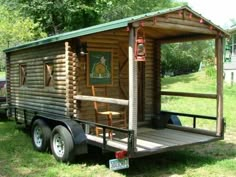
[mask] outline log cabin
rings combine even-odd
[[[75,154],[84,154],[88,143],[116,153],[117,158],[127,157],[129,158],[149,155],[189,145],[209,142],[223,138],[224,132],[223,105],[223,51],[224,39],[228,34],[222,29],[187,6],[183,6],[131,17],[49,37],[14,47],[5,50],[7,70],[7,101],[10,116],[14,117],[16,121],[32,128],[32,134],[33,144],[36,150],[41,151],[51,148],[56,159],[60,161],[69,161],[74,158]],[[209,94],[161,91],[161,46],[165,44],[210,39],[215,40],[215,55],[217,62],[217,93]],[[201,99],[214,99],[217,104],[215,117],[161,111],[161,95],[203,98]],[[196,129],[196,119],[209,119],[215,122],[215,131]],[[171,125],[169,119],[178,118],[172,115],[184,115],[193,119],[193,127],[184,127],[174,120]],[[110,110],[102,117],[102,113],[96,110],[98,103],[103,103],[120,114],[117,119]],[[122,118],[123,122],[115,121]],[[116,163],[112,161],[111,166]]]

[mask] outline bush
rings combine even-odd
[[[214,66],[207,66],[205,70],[207,76],[212,79],[215,78],[216,78],[216,70]]]
[[[211,41],[196,41],[192,42],[188,42],[180,43],[168,44],[162,45],[161,55],[162,61],[162,76],[166,73],[173,73],[173,75],[187,74],[190,73],[198,71],[200,63],[203,61],[208,64],[209,63],[214,63],[214,49],[213,42]]]

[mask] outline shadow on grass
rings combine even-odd
[[[172,102],[182,99],[180,97],[172,96],[162,96],[161,99],[161,104]]]
[[[130,164],[130,168],[121,172],[123,174],[129,176],[139,176],[137,175],[146,176],[170,176],[175,174],[180,175],[184,175],[187,169],[196,169],[202,167],[206,165],[211,165],[216,163],[221,160],[232,159],[236,156],[236,145],[231,143],[223,143],[224,145],[221,150],[221,152],[224,152],[224,148],[233,148],[234,152],[225,156],[219,156],[217,157],[213,155],[218,153],[218,147],[215,149],[213,148],[209,150],[213,153],[210,155],[206,153],[202,152],[201,153],[197,152],[191,148],[187,148],[184,150],[179,150],[167,152],[155,155],[149,156],[144,157],[131,160]],[[199,149],[204,149],[203,147],[198,145]],[[217,151],[215,154],[214,151]]]
[[[175,174],[181,175],[186,173],[186,169],[196,169],[202,167],[206,165],[212,165],[220,161],[230,159],[234,159],[236,156],[236,144],[231,143],[227,143],[223,141],[217,141],[219,142],[214,142],[206,144],[198,145],[174,151],[165,152],[163,153],[134,159],[130,159],[130,168],[118,171],[117,172],[123,175],[130,176],[154,176],[161,175],[167,176]],[[100,148],[90,146],[89,154],[84,155],[78,157],[77,163],[86,163],[89,167],[97,164],[104,165],[109,169],[109,160],[114,158],[114,153],[109,153],[103,154]]]
[[[142,157],[143,158],[130,159],[130,168],[116,172],[122,175],[131,176],[169,176],[175,174],[181,175],[185,173],[187,169],[196,169],[203,166],[208,165],[214,164],[220,161],[228,159],[232,159],[236,157],[236,144],[232,143],[228,143],[224,141],[219,141],[215,142],[191,147],[179,150],[167,152],[150,156]],[[24,160],[19,158],[25,158],[24,165],[28,162],[32,168],[32,166],[36,168],[36,171],[42,171],[45,166],[54,166],[57,164],[54,160],[46,161],[52,158],[46,154],[40,155],[43,153],[31,152],[32,145],[30,145],[30,131],[22,126],[16,126],[21,135],[25,135],[25,139],[21,140],[22,137],[14,136],[10,136],[5,139],[0,140],[0,148],[2,144],[10,144],[12,149],[4,149],[4,148],[0,150],[0,155],[6,154],[6,158],[0,156],[0,166],[3,162],[6,167],[8,164],[8,168],[5,167],[5,170],[15,171],[14,174],[18,174],[17,167],[16,169],[10,164],[14,161],[24,161]],[[93,146],[89,146],[89,153],[84,155],[78,156],[76,159],[75,164],[84,164],[88,167],[96,165],[104,165],[108,168],[108,164],[109,160],[114,158],[114,153],[107,153],[103,154],[101,149]],[[32,154],[39,154],[34,156],[34,160],[23,156],[32,156]],[[43,157],[44,158],[47,158],[44,163]],[[21,153],[22,150],[27,152]],[[42,160],[41,164],[37,163]],[[17,138],[19,142],[15,142]],[[11,126],[12,130],[16,127],[12,127]],[[4,129],[10,127],[3,127]],[[16,155],[16,153],[20,154],[22,155]],[[29,155],[26,153],[30,153]],[[43,163],[46,165],[42,165]],[[18,145],[19,147],[15,146]]]
[[[8,121],[7,115],[6,114],[6,110],[2,109],[0,109],[0,121]]]

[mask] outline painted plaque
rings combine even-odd
[[[89,50],[87,62],[87,67],[88,65],[87,72],[87,84],[88,86],[92,85],[101,86],[110,86],[113,84],[113,80],[112,71],[113,70],[112,63],[112,51],[110,50]]]

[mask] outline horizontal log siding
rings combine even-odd
[[[145,75],[144,96],[143,100],[144,98],[144,119],[147,120],[151,119],[151,117],[153,113],[153,106],[154,102],[153,97],[154,94],[153,93],[154,88],[153,83],[154,69],[153,71],[154,55],[154,41],[151,39],[146,39],[146,53],[145,70]],[[155,101],[157,101],[156,99]]]
[[[65,52],[65,47],[64,43],[57,43],[49,45],[31,48],[18,51],[11,53],[7,63],[8,73],[7,79],[10,84],[8,86],[8,96],[9,94],[8,102],[10,102],[10,106],[19,107],[23,109],[30,110],[41,111],[45,113],[54,113],[62,115],[66,115],[66,87]],[[44,87],[44,63],[54,63],[54,87]],[[26,64],[27,70],[26,82],[26,86],[20,86],[20,71],[19,64]],[[17,117],[22,119],[23,115],[23,111],[18,110],[17,113]],[[27,119],[31,119],[34,114],[26,113]],[[73,111],[71,108],[71,112]]]
[[[121,94],[119,78],[120,74],[120,64],[121,66],[120,60],[123,60],[120,55],[120,44],[122,45],[126,45],[127,47],[128,39],[128,32],[124,29],[112,32],[111,31],[98,34],[87,37],[82,37],[81,40],[83,42],[87,42],[87,48],[90,49],[111,49],[113,52],[113,86],[108,86],[107,89],[107,95],[108,97],[117,98],[121,98]],[[91,87],[87,87],[87,78],[86,74],[87,70],[86,56],[80,56],[79,63],[78,62],[79,79],[78,83],[79,81],[78,93],[84,95],[92,95],[91,92]],[[84,120],[94,121],[95,119],[95,115],[94,111],[93,102],[89,101],[81,101],[81,104],[79,105],[79,109],[77,113],[79,118],[83,119]],[[111,103],[110,108],[113,109],[118,109],[120,108],[116,106],[118,105],[112,105]],[[98,90],[97,95],[104,96],[104,94],[99,93],[99,89],[95,89]],[[128,48],[125,49],[128,51]]]
[[[77,67],[76,61],[78,61],[77,56],[75,52],[75,47],[73,47],[74,42],[65,42],[66,63],[65,67],[66,71],[65,79],[66,83],[66,100],[67,116],[74,117],[76,116],[77,111],[76,107],[76,103],[74,99],[74,96],[77,95],[77,78],[76,65]]]
[[[123,68],[121,68],[127,58],[121,48],[128,52],[127,41],[122,41],[126,36],[128,40],[128,32],[124,31],[120,32],[112,33],[111,32],[103,33],[104,36],[99,36],[100,35],[87,37],[80,39],[84,42],[87,42],[87,48],[108,49],[113,49],[113,87],[107,87],[108,91],[108,97],[128,99],[122,92],[122,90],[128,91],[128,84],[126,83],[128,78],[128,64]],[[154,49],[154,41],[151,39],[146,39],[146,49],[147,53],[145,65],[145,74],[144,99],[143,97],[144,103],[144,115],[146,120],[151,118],[153,111],[153,89],[154,91],[153,82],[153,71]],[[86,73],[87,69],[86,62],[86,56],[81,56],[78,64],[79,76],[79,87],[78,93],[84,95],[91,95],[91,87],[87,87],[87,78]],[[81,101],[79,106],[80,106],[78,113],[79,118],[87,120],[94,121],[94,113],[93,102],[85,101]],[[110,39],[112,41],[104,40],[103,41],[103,37],[106,39]],[[120,41],[119,36],[123,36]],[[116,91],[119,90],[119,92]]]

